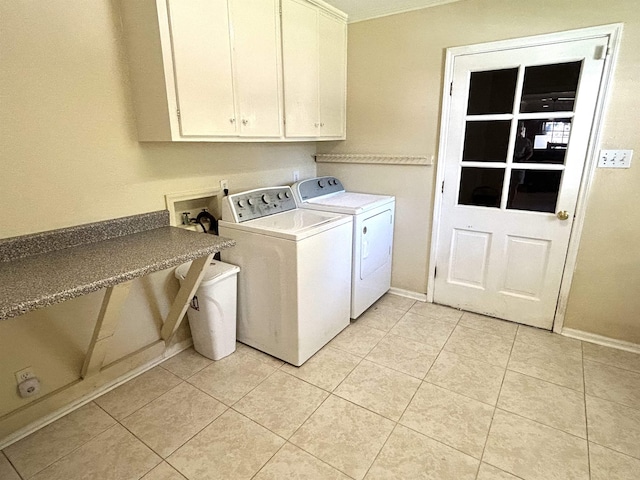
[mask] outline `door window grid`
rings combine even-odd
[[[544,131],[548,139],[547,144],[552,148],[566,148],[570,137],[570,127],[565,120],[574,118],[574,111],[553,112],[553,118],[549,118],[551,113],[546,111],[538,112],[520,112],[525,76],[526,65],[519,65],[512,114],[478,114],[466,115],[465,124],[476,121],[505,120],[511,120],[508,149],[505,161],[492,161],[488,162],[463,160],[460,161],[460,174],[462,178],[462,168],[475,167],[497,169],[502,169],[504,174],[499,207],[495,205],[501,210],[507,210],[510,199],[513,195],[510,191],[510,187],[514,169],[519,172],[518,178],[528,170],[560,171],[560,177],[565,168],[564,164],[544,163],[522,163],[514,162],[515,142],[521,121],[531,119],[548,119],[544,124]],[[458,204],[475,205],[461,202],[461,185],[458,184]],[[546,213],[550,211],[547,207],[545,211],[527,210],[528,213]]]

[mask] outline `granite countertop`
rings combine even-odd
[[[177,266],[185,262],[214,253],[234,245],[234,241],[220,237],[169,226],[146,225],[143,231],[128,230],[119,223],[117,236],[109,239],[109,232],[102,238],[97,238],[94,232],[88,243],[77,242],[88,231],[96,232],[96,226],[100,227],[101,223],[88,225],[86,230],[76,228],[73,232],[75,244],[70,246],[65,237],[61,237],[59,231],[67,235],[70,228],[52,232],[52,236],[41,234],[26,236],[22,243],[13,240],[12,251],[18,252],[25,241],[38,254],[32,255],[17,254],[12,258],[3,257],[0,261],[0,320],[6,319],[124,282],[161,270]],[[63,247],[46,252],[46,247],[34,248],[34,238],[40,246],[53,238],[65,240],[57,244]],[[163,215],[161,223],[168,223],[168,215]],[[107,225],[107,230],[112,231],[114,225]]]

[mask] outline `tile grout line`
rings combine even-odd
[[[518,480],[525,480],[524,478],[513,473],[507,471],[502,468],[495,465],[491,463],[485,461],[481,461],[480,465],[481,467],[482,463],[489,465],[498,470],[510,476],[512,476]]]
[[[481,460],[468,453],[463,451],[458,448],[417,430],[409,426],[400,423],[402,418],[406,412],[419,390],[423,383],[427,383],[459,395],[462,395],[460,394],[444,388],[427,381],[426,378],[442,352],[444,351],[444,347],[456,328],[454,328],[449,335],[428,370],[423,379],[421,379],[421,384],[416,390],[407,404],[402,413],[397,421],[394,421],[395,425],[391,433],[378,453],[369,469],[373,466],[379,455],[391,436],[398,426],[405,428],[419,435],[429,439],[439,444],[456,451],[461,454],[478,461],[480,466]],[[356,404],[354,404],[363,408],[367,408]],[[377,412],[371,412],[379,415]],[[457,326],[460,319],[456,323]]]
[[[510,369],[507,365],[506,371],[527,377],[536,380],[543,382],[548,383],[557,387],[564,388],[573,392],[581,394],[585,394],[584,390],[578,390],[574,388],[551,381],[550,380],[537,377],[528,373],[524,373],[517,370]]]
[[[476,473],[476,477],[478,476],[484,457],[491,430],[494,420],[495,414],[498,409],[497,405],[503,388],[506,375],[507,369],[513,350],[517,336],[517,333],[520,327],[518,326],[511,345],[505,368],[498,393],[489,424],[484,443],[480,457],[480,462]]]
[[[355,406],[363,409],[380,417],[393,422],[394,425],[390,432],[387,436],[385,440],[376,455],[367,469],[364,476],[365,478],[366,476],[377,459],[387,443],[389,439],[399,424],[398,421],[391,420],[384,416],[352,401],[339,396],[337,394],[333,393],[351,374],[366,358],[380,342],[390,334],[390,329],[387,331],[383,333],[385,333],[367,353],[364,357],[360,357],[357,355],[353,355],[361,359],[358,362],[342,380],[333,389],[325,399],[294,432],[289,438],[292,438],[298,430],[303,427],[313,415],[319,409],[321,405],[325,403],[332,395],[339,399],[350,403]],[[292,444],[306,452],[324,463],[326,463],[311,453],[292,443]],[[403,415],[406,409],[413,398],[418,389],[417,388],[413,395],[412,394],[411,400],[407,403],[407,407],[403,411]],[[332,467],[349,477],[353,478],[352,476],[332,466]],[[396,322],[396,324],[408,313],[408,309]],[[347,351],[336,347],[332,347],[342,351]],[[370,362],[376,365],[379,365],[374,362]],[[349,353],[353,356],[352,352],[346,352]],[[401,413],[400,418],[403,417]],[[288,439],[287,442],[291,443]]]
[[[226,407],[222,412],[186,440],[177,447],[170,453],[165,457],[158,452],[150,445],[132,431],[125,425],[119,421],[116,420],[119,424],[135,437],[135,438],[146,446],[159,457],[160,457],[162,461],[168,463],[170,466],[178,471],[175,467],[168,462],[167,461],[167,458],[174,454],[178,450],[195,437],[219,418],[231,408],[216,399],[207,394],[209,396],[220,403]],[[156,464],[152,469],[145,473],[145,475],[158,466]],[[185,381],[188,385],[192,385]],[[183,472],[178,472],[181,474]]]
[[[363,477],[364,478],[366,478],[372,468],[382,452],[387,444],[389,440],[397,428],[399,424],[398,422],[394,422],[394,425],[390,432],[383,443],[379,450],[376,454],[371,463],[367,469]]]
[[[27,478],[32,478],[40,474],[46,470],[69,456],[101,435],[110,430],[117,427],[117,426],[121,426],[119,422],[116,419],[116,423],[112,425],[100,433],[101,434],[96,435],[86,442],[85,442],[67,453],[42,469]]]
[[[0,455],[2,455],[6,460],[19,478],[19,479],[24,480],[26,480],[26,477],[25,477],[19,472],[14,464],[13,464],[4,451],[5,450],[0,450]],[[49,466],[45,467],[46,468]]]
[[[285,446],[288,442],[295,447],[300,449],[310,455],[314,458],[349,477],[349,478],[353,478],[345,472],[332,465],[308,451],[302,447],[290,441],[290,440],[309,420],[320,408],[333,394],[331,391],[329,394],[313,411],[305,420],[302,424],[297,427],[288,439],[285,439]]]
[[[22,479],[34,477],[64,458],[70,455],[85,445],[112,428],[119,424],[118,420],[108,413],[103,408],[93,401],[86,403],[88,405],[92,403],[101,410],[115,422],[107,428],[92,436],[86,441],[79,445],[60,457],[50,463],[41,469],[34,473],[29,477],[24,477],[13,464],[5,453],[5,456],[9,461],[14,468],[14,469]],[[60,418],[63,418],[75,412],[73,411],[68,414]],[[43,429],[37,430],[39,431]]]
[[[590,358],[584,358],[584,352],[583,355],[583,360],[589,362],[596,363],[620,370],[640,376],[640,371],[629,368],[622,367],[616,364],[613,364],[606,361]],[[583,343],[588,343],[590,342],[583,341]],[[640,354],[635,354],[639,356]]]
[[[614,448],[610,446],[604,445],[603,444],[593,440],[588,441],[605,449],[610,450],[624,456],[629,458],[632,459],[640,461],[640,456],[635,456],[625,452],[623,452]]]

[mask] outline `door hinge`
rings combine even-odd
[[[600,45],[595,47],[594,60],[603,60],[610,55],[610,50],[611,50],[609,46]]]
[[[450,96],[452,96],[453,86],[453,82],[451,82],[450,85],[450,93],[449,91]]]
[[[444,193],[444,186],[445,182],[443,181],[442,180],[441,189],[441,193]]]
[[[181,115],[180,110],[181,109],[177,109],[176,111],[178,119],[179,118],[180,118]]]
[[[434,279],[436,278],[437,274],[437,267],[438,266],[434,267]]]

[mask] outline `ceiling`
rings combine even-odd
[[[350,23],[369,19],[408,11],[447,3],[451,3],[460,0],[323,0],[327,3],[348,14]]]

